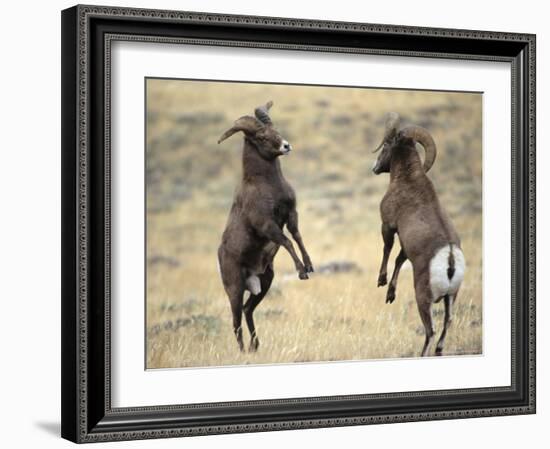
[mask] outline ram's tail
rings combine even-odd
[[[449,244],[449,249],[450,247],[448,258],[448,263],[447,274],[449,281],[452,279],[455,273],[455,261],[453,253],[453,244]]]
[[[463,280],[466,266],[464,256],[462,250],[455,244],[448,244],[438,250],[430,262],[430,285],[434,301],[437,301],[446,295],[452,295],[456,294]]]

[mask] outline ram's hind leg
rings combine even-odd
[[[422,267],[413,267],[415,271],[414,273],[415,281],[415,293],[418,310],[425,330],[425,340],[421,354],[422,357],[429,355],[431,346],[434,338],[434,330],[432,314],[433,295],[429,283],[429,279],[423,275],[425,272]]]
[[[242,331],[243,298],[245,286],[245,282],[241,267],[232,257],[224,253],[223,249],[219,248],[218,256],[220,271],[224,288],[228,296],[231,308],[233,320],[233,330],[240,350],[244,352],[244,347]]]
[[[418,304],[419,313],[425,329],[425,340],[423,348],[421,354],[422,357],[429,355],[430,350],[433,340],[435,331],[433,327],[432,308],[431,302],[427,301],[423,301]]]
[[[444,326],[443,330],[437,344],[436,349],[436,355],[441,356],[443,351],[444,343],[447,333],[448,329],[452,323],[453,313],[453,305],[457,295],[446,295],[444,298],[445,309]]]
[[[417,265],[413,264],[413,272],[415,288],[415,295],[418,309],[425,331],[425,340],[421,354],[422,357],[429,355],[435,333],[433,323],[432,311],[433,299],[433,294],[430,283],[429,272],[429,266],[417,262]]]
[[[274,272],[271,264],[269,264],[266,269],[263,275],[258,275],[260,282],[261,291],[257,294],[253,294],[251,293],[243,308],[245,317],[250,334],[250,342],[249,351],[253,352],[257,351],[259,344],[259,340],[257,336],[253,317],[253,313],[258,304],[260,303],[267,293],[271,285],[274,276]]]

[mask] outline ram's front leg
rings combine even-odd
[[[298,214],[296,210],[290,211],[289,218],[287,224],[287,228],[298,245],[301,253],[306,272],[309,273],[314,272],[314,270],[309,254],[308,254],[299,231],[298,224]]]
[[[387,284],[387,267],[388,261],[393,245],[394,241],[395,229],[393,229],[386,223],[382,223],[382,235],[384,243],[383,256],[378,279],[378,287],[383,286]]]
[[[284,234],[282,230],[274,220],[266,220],[260,225],[256,227],[259,233],[268,239],[279,245],[284,247],[289,253],[293,260],[300,279],[304,280],[309,278],[305,267],[301,260],[298,257],[290,240]]]
[[[386,297],[386,303],[392,304],[395,299],[396,290],[397,282],[400,270],[403,264],[407,259],[407,257],[403,249],[401,249],[396,259],[392,276],[388,289]]]

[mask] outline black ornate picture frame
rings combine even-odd
[[[244,16],[79,5],[62,12],[62,436],[74,442],[89,442],[356,425],[535,413],[535,35],[524,34]],[[113,408],[111,404],[111,337],[110,256],[111,241],[110,164],[110,44],[117,40],[276,49],[475,60],[500,61],[511,64],[512,205],[512,267],[511,386],[503,387],[318,397],[128,408]]]

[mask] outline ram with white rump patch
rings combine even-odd
[[[249,351],[257,351],[259,344],[252,313],[269,290],[274,276],[273,260],[280,246],[284,247],[292,257],[300,280],[308,279],[308,273],[313,272],[313,267],[298,228],[298,216],[294,191],[282,174],[279,157],[288,154],[292,149],[290,145],[274,128],[268,112],[273,102],[269,102],[255,109],[255,116],[244,116],[238,119],[231,128],[222,135],[218,144],[239,131],[244,134],[244,144],[242,156],[242,164],[243,170],[241,183],[235,195],[218,254],[218,261],[223,284],[231,305],[233,320],[233,327],[240,350],[244,350],[241,322],[243,313],[251,336]],[[285,225],[298,245],[302,256],[302,260],[297,256],[292,243],[283,232]],[[243,306],[243,297],[246,290],[251,294]]]
[[[373,166],[374,174],[390,173],[390,184],[380,206],[384,247],[378,282],[379,287],[387,284],[387,264],[394,241],[394,234],[398,234],[401,246],[387,291],[386,303],[394,302],[398,276],[401,266],[408,259],[412,262],[416,301],[425,330],[425,340],[421,355],[425,356],[429,354],[434,335],[432,312],[432,304],[444,299],[445,309],[444,328],[436,346],[435,355],[442,355],[446,335],[453,318],[453,305],[464,277],[466,264],[457,232],[440,203],[432,183],[426,174],[433,164],[436,156],[436,145],[430,133],[425,129],[418,126],[408,126],[400,129],[400,119],[397,113],[392,112],[387,115],[385,133],[381,143],[375,152],[382,150]],[[425,160],[423,166],[416,148],[417,142],[425,149]]]

